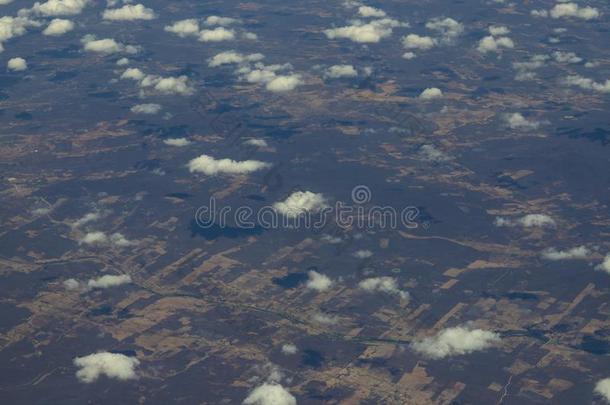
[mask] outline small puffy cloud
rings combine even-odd
[[[124,57],[117,60],[116,65],[119,66],[124,66],[129,64],[130,62],[131,61],[127,58]]]
[[[269,81],[266,85],[266,89],[273,92],[284,92],[292,90],[302,83],[301,76],[297,74],[291,74],[289,75],[279,75]]]
[[[512,227],[516,226],[520,226],[528,228],[531,227],[554,227],[556,224],[555,220],[551,217],[545,214],[528,214],[523,217],[516,220],[517,221],[506,218],[500,217],[496,217],[494,224],[499,227],[505,226]]]
[[[610,253],[609,253],[605,256],[604,260],[595,268],[598,270],[604,271],[610,274]]]
[[[464,30],[464,26],[459,22],[451,18],[436,18],[431,20],[426,23],[426,28],[440,33],[444,42],[451,42],[455,38],[462,34]]]
[[[374,20],[367,23],[357,20],[352,22],[352,25],[324,30],[325,35],[330,39],[348,39],[354,42],[361,43],[377,43],[381,40],[392,35],[393,28],[407,26],[405,24],[389,18],[382,18],[384,19]]]
[[[27,64],[26,60],[20,57],[15,57],[17,58],[12,58],[8,61],[7,66],[8,70],[17,72],[18,71],[23,71],[27,69]]]
[[[535,17],[544,17],[544,18],[548,17],[548,11],[543,9],[535,9],[530,12],[531,15]]]
[[[176,77],[164,77],[156,75],[148,75],[137,68],[128,68],[121,74],[120,78],[123,79],[136,80],[142,91],[142,95],[144,95],[148,92],[164,95],[179,95],[186,96],[194,94],[194,89],[189,85],[187,77],[183,75]]]
[[[471,329],[459,326],[458,327],[448,328],[441,331],[435,336],[425,338],[414,342],[411,346],[416,352],[428,358],[435,359],[441,359],[447,357],[467,354],[489,348],[500,341],[500,336],[496,333],[479,329]]]
[[[269,91],[276,92],[284,92],[292,90],[303,83],[300,75],[288,72],[282,73],[278,72],[292,69],[291,64],[282,64],[266,65],[261,62],[257,62],[253,66],[245,65],[241,66],[236,72],[241,80],[251,83],[260,83],[265,84],[265,88]],[[228,58],[233,58],[233,55],[224,55]]]
[[[83,10],[90,2],[89,0],[49,0],[43,3],[35,2],[30,11],[36,14],[44,16],[71,16],[80,14]]]
[[[119,233],[113,233],[110,237],[110,243],[116,246],[123,247],[130,246],[135,244],[137,243],[127,240],[123,234]]]
[[[309,191],[297,191],[288,196],[284,201],[280,201],[273,204],[274,209],[281,214],[287,217],[296,217],[304,214],[308,212],[316,212],[327,206],[326,199],[322,194]]]
[[[565,85],[579,87],[586,90],[591,90],[602,93],[610,93],[610,79],[608,79],[604,82],[595,82],[594,80],[578,75],[569,75],[564,81]]]
[[[514,113],[510,114],[505,114],[504,119],[508,125],[511,129],[534,130],[540,127],[540,123],[536,121],[527,120],[521,113]]]
[[[102,216],[103,215],[99,212],[90,212],[92,213],[88,213],[76,221],[71,224],[72,229],[73,228],[77,228],[89,223],[92,222],[99,220]]]
[[[563,260],[586,259],[591,255],[591,251],[584,246],[579,246],[566,250],[558,250],[554,248],[550,248],[543,251],[541,255],[544,259],[555,261]]]
[[[140,363],[138,359],[134,357],[129,357],[123,354],[106,352],[100,352],[82,357],[75,358],[73,362],[79,369],[76,374],[77,378],[84,383],[91,383],[97,380],[100,376],[104,375],[110,378],[121,380],[135,379],[137,376],[135,370]]]
[[[499,36],[506,35],[511,32],[510,31],[506,26],[497,26],[493,25],[488,28],[489,33],[493,36]]]
[[[237,19],[227,17],[223,17],[212,15],[214,16],[209,16],[204,20],[204,24],[208,26],[226,26],[234,24],[239,23],[239,20]]]
[[[325,73],[325,76],[329,78],[353,77],[357,76],[357,72],[355,68],[351,65],[333,65],[328,68]]]
[[[199,35],[199,23],[197,19],[186,19],[175,22],[171,25],[165,26],[164,29],[166,32],[170,32],[175,34],[181,37],[194,36]]]
[[[72,21],[65,19],[53,19],[43,31],[43,34],[49,36],[59,36],[64,34],[73,30],[75,25]]]
[[[570,2],[566,3],[557,4],[549,11],[549,15],[553,18],[577,18],[587,20],[598,18],[600,15],[599,11],[595,8],[589,7],[581,7],[575,3]]]
[[[549,60],[549,56],[540,54],[538,54],[530,57],[528,61],[522,62],[515,62],[512,64],[514,69],[517,70],[516,80],[530,80],[535,78],[536,74],[532,71],[540,68],[544,66],[547,60]]]
[[[200,31],[199,36],[199,41],[206,42],[217,42],[231,40],[235,39],[235,33],[233,30],[222,27],[218,27],[210,30],[204,30]]]
[[[417,49],[426,50],[430,49],[435,46],[437,42],[434,38],[427,36],[420,36],[416,34],[410,34],[402,38],[402,43],[405,48],[410,49]]]
[[[287,343],[283,345],[281,349],[282,353],[286,355],[291,355],[296,354],[298,350],[297,346],[291,343]]]
[[[264,383],[254,389],[242,403],[246,405],[296,405],[297,403],[296,398],[287,390],[282,385],[275,383]]]
[[[170,138],[163,140],[164,144],[171,146],[180,147],[186,146],[192,143],[186,138],[181,137],[183,138]]]
[[[559,63],[565,63],[574,64],[582,62],[583,59],[577,56],[575,53],[571,52],[566,52],[556,51],[552,53],[553,59]]]
[[[75,279],[73,278],[69,278],[71,279],[68,279],[63,282],[64,288],[66,288],[68,290],[75,290],[79,288],[80,287],[80,283]]]
[[[116,9],[108,9],[104,11],[102,17],[104,20],[115,21],[123,21],[146,20],[151,20],[157,18],[153,10],[144,6],[145,5],[139,4],[135,5],[127,4],[120,8]]]
[[[402,56],[402,58],[409,60],[414,59],[416,56],[416,54],[412,52],[405,52]]]
[[[359,284],[359,288],[365,291],[370,292],[381,292],[398,295],[402,299],[409,300],[409,293],[401,290],[398,288],[397,283],[395,279],[391,277],[375,277],[373,278],[369,278],[362,280]]]
[[[264,139],[252,138],[245,141],[244,144],[247,145],[259,147],[268,147],[268,146],[267,142]]]
[[[207,155],[202,155],[188,162],[188,167],[190,172],[199,172],[208,175],[231,174],[246,174],[269,167],[270,164],[263,162],[254,160],[238,161],[226,158],[222,159],[216,159]]]
[[[265,56],[259,53],[244,55],[234,51],[226,51],[218,54],[211,58],[208,62],[208,66],[212,67],[216,67],[227,64],[241,64],[247,62],[256,62],[262,60]]]
[[[435,99],[442,98],[443,94],[441,90],[437,88],[425,88],[427,89],[423,90],[419,96],[420,99],[425,100],[430,100]]]
[[[369,250],[365,249],[361,249],[363,250],[359,250],[354,253],[353,256],[359,259],[363,259],[368,258],[373,256],[373,252]]]
[[[312,320],[317,323],[319,323],[325,325],[334,325],[338,323],[339,322],[339,318],[338,317],[327,314],[321,313],[317,313],[312,316]]]
[[[129,275],[105,275],[95,279],[90,279],[87,284],[88,289],[104,289],[121,285],[131,283],[132,279]]]
[[[480,40],[478,45],[477,50],[482,53],[493,52],[499,52],[501,48],[507,48],[511,49],[514,48],[514,42],[508,37],[502,37],[486,36]]]
[[[418,155],[423,159],[428,161],[437,163],[451,160],[451,157],[435,147],[434,145],[426,144],[420,147]]]
[[[144,103],[146,104],[141,104],[135,105],[130,109],[132,113],[141,114],[156,114],[161,110],[162,106],[158,104],[150,103]]]
[[[321,292],[328,290],[333,285],[333,281],[327,276],[312,270],[308,272],[308,280],[306,284],[307,288],[315,290]]]
[[[89,232],[84,235],[78,242],[82,244],[95,245],[105,244],[108,243],[108,236],[103,232],[99,231],[95,231],[93,232]]]
[[[373,7],[367,6],[359,6],[358,11],[359,15],[363,17],[374,17],[378,18],[387,16],[386,15],[386,13],[382,10]]]
[[[83,37],[81,41],[83,43],[85,51],[104,54],[111,54],[125,52],[125,53],[134,54],[139,51],[138,47],[130,45],[125,45],[114,40],[110,38],[101,39],[97,39],[92,35],[88,35]]]
[[[603,397],[606,402],[610,403],[610,378],[604,378],[606,379],[599,380],[596,384],[594,390],[595,394],[599,395],[599,396]]]
[[[128,68],[122,73],[121,78],[122,79],[127,79],[136,80],[138,81],[143,79],[146,75],[140,69],[136,68]]]

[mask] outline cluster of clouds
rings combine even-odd
[[[531,15],[538,17],[550,17],[555,19],[564,18],[574,18],[586,20],[590,20],[598,18],[600,15],[599,11],[595,8],[587,6],[588,7],[580,7],[577,3],[571,2],[564,2],[555,5],[554,7],[549,10],[539,9],[541,10],[531,10]]]
[[[399,297],[404,300],[408,300],[410,296],[409,293],[398,288],[398,285],[395,278],[389,277],[374,277],[362,280],[358,285],[360,289],[369,292],[380,292],[395,295]]]
[[[135,244],[135,242],[127,240],[122,233],[115,233],[108,235],[101,231],[92,231],[84,234],[79,240],[79,244],[83,244],[95,246],[108,245],[119,247],[124,247],[131,246]]]
[[[394,28],[403,27],[408,27],[408,24],[388,17],[385,11],[355,2],[347,2],[343,4],[350,8],[356,7],[356,10],[360,18],[349,21],[349,25],[327,29],[323,31],[327,38],[332,39],[347,39],[357,43],[378,43],[383,39],[391,36]]]
[[[150,74],[146,74],[141,70],[137,68],[128,68],[121,74],[120,78],[124,80],[131,80],[135,81],[140,89],[140,96],[144,97],[149,94],[166,95],[175,95],[188,96],[194,94],[195,90],[189,83],[187,76],[183,75],[175,77],[171,76],[166,77]]]
[[[129,275],[105,275],[95,279],[89,279],[86,283],[82,283],[77,280],[73,278],[68,279],[64,281],[64,287],[69,290],[84,290],[86,291],[96,289],[104,289],[118,286],[126,284],[131,283],[132,279]]]
[[[553,261],[567,260],[582,259],[588,259],[592,252],[585,246],[578,246],[565,250],[558,250],[554,248],[549,248],[544,250],[541,254],[542,258]]]
[[[585,90],[591,90],[596,92],[605,93],[610,93],[610,79],[606,79],[605,82],[597,82],[592,79],[588,78],[578,75],[571,75],[566,77],[564,81],[564,85],[578,87]]]
[[[507,27],[501,26],[490,26],[488,29],[490,35],[483,37],[479,42],[477,48],[479,52],[484,54],[490,52],[500,52],[502,48],[510,49],[514,48],[514,43],[510,37],[506,36],[510,31]]]
[[[238,174],[247,174],[259,170],[270,167],[270,164],[260,161],[254,160],[238,161],[226,158],[221,159],[217,159],[211,156],[204,154],[189,161],[187,166],[190,172],[196,172],[211,176],[225,174],[235,175]]]
[[[203,20],[197,19],[188,19],[177,21],[170,25],[165,26],[163,30],[177,35],[182,38],[191,37],[197,37],[200,42],[218,42],[235,40],[238,35],[237,29],[230,27],[241,23],[238,19],[216,16],[210,16]],[[242,32],[242,38],[252,40],[258,39],[256,34],[248,32]]]
[[[545,214],[528,214],[524,216],[515,220],[513,219],[502,217],[496,217],[494,223],[495,226],[502,227],[512,227],[521,226],[525,228],[538,227],[552,227],[556,226],[555,220],[551,217]]]
[[[419,35],[411,33],[402,38],[402,45],[408,51],[402,55],[406,59],[411,59],[416,56],[413,50],[420,50],[425,51],[437,46],[451,43],[464,32],[464,28],[463,24],[451,18],[435,18],[428,21],[425,26],[428,29],[435,32],[436,36]]]
[[[500,341],[500,336],[496,333],[480,329],[472,329],[468,327],[460,326],[444,329],[434,336],[424,338],[420,340],[413,342],[411,346],[414,351],[430,359],[440,359],[453,356],[468,354],[477,351],[484,350],[493,346]]]
[[[134,357],[130,357],[119,353],[103,352],[99,352],[89,355],[75,358],[72,363],[80,369],[76,372],[76,376],[82,383],[92,383],[102,376],[124,381],[137,378],[136,372],[136,368],[140,363],[138,359]]]
[[[553,51],[550,55],[538,54],[530,56],[528,61],[520,62],[513,62],[512,66],[517,72],[515,79],[519,81],[532,80],[537,77],[535,70],[537,70],[545,66],[548,61],[553,60],[560,64],[578,64],[583,62],[583,58],[577,55],[576,53],[567,51]],[[589,62],[585,63],[585,67],[593,67],[592,63]],[[603,89],[603,84],[601,84],[601,85]]]
[[[286,217],[294,218],[307,213],[313,213],[317,212],[328,205],[326,199],[323,194],[309,191],[295,191],[283,201],[279,201],[273,204],[273,209]]]

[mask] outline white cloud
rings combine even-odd
[[[78,220],[71,224],[72,229],[73,228],[77,228],[91,222],[99,220],[102,216],[103,215],[99,212],[90,212],[92,213],[88,213]]]
[[[338,317],[327,314],[321,313],[317,313],[312,316],[312,320],[315,322],[325,325],[332,325],[337,324],[339,320]]]
[[[435,147],[434,145],[426,144],[421,146],[418,153],[421,158],[428,161],[435,162],[442,162],[451,160],[451,157]]]
[[[497,36],[506,35],[511,32],[510,31],[506,26],[495,26],[493,25],[488,28],[488,30],[492,36]]]
[[[295,397],[281,385],[276,383],[263,383],[263,384],[254,389],[243,402],[243,404],[250,405],[296,405],[297,403]]]
[[[402,56],[402,58],[409,60],[414,59],[416,56],[416,54],[412,52],[405,52]]]
[[[127,58],[124,57],[117,60],[116,65],[119,66],[124,66],[129,64],[130,62],[131,61]]]
[[[382,10],[373,7],[367,6],[360,6],[358,9],[358,13],[363,17],[385,17],[386,13]]]
[[[65,280],[63,283],[64,287],[68,290],[75,290],[79,288],[80,287],[80,283],[75,279],[73,278],[72,278]]]
[[[129,357],[119,353],[100,352],[82,357],[74,358],[74,365],[80,368],[75,375],[82,383],[91,383],[95,381],[102,375],[120,380],[127,380],[136,378],[135,368],[140,364],[139,360],[133,357]]]
[[[369,278],[362,280],[359,284],[359,288],[365,291],[370,292],[381,292],[398,295],[402,299],[409,300],[409,293],[405,291],[400,290],[398,287],[395,279],[391,277],[375,277],[373,278]]]
[[[162,106],[158,104],[150,103],[144,103],[146,104],[141,104],[135,105],[130,109],[132,113],[143,114],[157,114],[162,108]]]
[[[352,25],[324,30],[325,35],[330,39],[348,39],[354,42],[361,43],[377,43],[382,39],[391,36],[394,28],[407,26],[407,24],[401,23],[395,20],[388,18],[382,18],[384,19],[374,20],[367,23],[357,20],[352,22]]]
[[[249,145],[259,147],[268,147],[268,146],[267,142],[264,139],[252,138],[245,141],[244,142],[245,145]]]
[[[450,42],[457,37],[462,34],[464,30],[464,25],[451,18],[436,18],[431,20],[426,23],[426,28],[440,33],[444,42]]]
[[[164,29],[166,32],[170,32],[176,34],[181,37],[193,36],[197,36],[199,33],[199,24],[198,20],[194,19],[186,19],[175,22],[171,25],[165,26]]]
[[[581,8],[578,4],[570,2],[571,3],[567,3],[557,4],[551,9],[549,13],[552,18],[568,18],[572,17],[587,20],[598,18],[600,14],[598,10],[594,8],[590,7],[585,7]]]
[[[548,12],[547,10],[539,9],[537,10],[533,10],[529,13],[533,16],[536,17],[544,17],[544,18],[548,17]]]
[[[141,80],[146,76],[140,69],[136,68],[127,68],[123,73],[120,78],[122,79],[126,79],[137,80],[137,81]]]
[[[108,9],[104,11],[102,16],[104,20],[117,21],[149,20],[155,19],[156,16],[153,10],[144,6],[145,5],[139,4],[135,5],[127,4],[120,8],[116,9]]]
[[[423,90],[419,96],[419,98],[425,100],[429,100],[441,98],[443,97],[443,94],[441,90],[437,88],[425,88],[427,89]]]
[[[9,4],[14,0],[0,0],[0,5],[5,5]]]
[[[105,275],[95,279],[90,279],[87,284],[88,289],[104,289],[121,285],[131,283],[132,279],[129,275]]]
[[[123,79],[128,79],[137,81],[139,86],[142,90],[142,94],[143,96],[150,92],[163,95],[179,95],[186,96],[194,94],[194,89],[189,85],[187,77],[183,75],[176,77],[164,77],[156,75],[148,75],[137,68],[127,68],[122,74],[120,78]]]
[[[325,76],[329,78],[354,77],[358,75],[357,70],[351,65],[334,65],[329,67],[326,71]]]
[[[209,16],[205,19],[204,24],[210,26],[226,26],[238,23],[240,21],[237,19],[227,17],[223,17],[212,15],[214,16]]]
[[[416,34],[410,34],[402,38],[402,43],[405,48],[410,49],[417,49],[426,50],[430,49],[435,46],[437,42],[434,38],[427,36],[420,36]]]
[[[110,243],[116,246],[123,247],[130,246],[135,244],[137,243],[127,240],[123,234],[119,233],[113,233],[110,237]]]
[[[89,232],[84,235],[78,242],[82,244],[95,245],[105,244],[108,243],[108,239],[107,235],[103,232],[99,231],[95,231],[93,232]]]
[[[281,214],[287,217],[293,217],[293,218],[308,212],[316,212],[327,206],[326,199],[322,194],[309,191],[295,191],[283,201],[280,201],[273,204],[274,209]]]
[[[254,62],[262,60],[265,56],[259,53],[244,55],[234,51],[226,51],[218,54],[211,58],[208,63],[208,66],[213,67],[220,66],[226,64],[240,64],[246,62]]]
[[[354,253],[353,256],[357,258],[362,259],[368,258],[373,256],[373,252],[369,250],[365,249],[361,249],[363,250],[359,250]]]
[[[288,75],[279,75],[275,77],[271,80],[266,83],[266,89],[273,92],[284,92],[292,90],[302,83],[301,76],[297,74],[292,74]]]
[[[606,379],[599,380],[596,384],[594,390],[595,393],[603,397],[606,402],[610,403],[610,378],[604,378]]]
[[[535,130],[540,127],[540,123],[536,121],[527,120],[521,113],[514,113],[510,114],[505,114],[504,119],[511,129]]]
[[[493,52],[499,52],[501,48],[514,48],[514,42],[510,38],[506,37],[502,37],[486,36],[480,40],[478,45],[477,50],[482,53]]]
[[[27,69],[27,64],[26,60],[20,57],[14,57],[16,58],[11,58],[7,63],[7,69],[13,71],[23,71]]]
[[[231,40],[235,39],[235,31],[222,27],[218,27],[210,30],[202,30],[199,34],[199,41],[206,42],[217,42]]]
[[[515,221],[507,218],[500,217],[496,217],[494,224],[499,227],[503,226],[507,226],[511,227],[519,225],[525,227],[554,227],[556,224],[555,220],[551,217],[545,214],[529,214]]]
[[[178,147],[182,147],[191,144],[191,140],[190,142],[187,138],[172,138],[166,139],[163,141],[166,145]]]
[[[530,71],[540,68],[544,66],[546,61],[549,59],[549,56],[540,54],[538,54],[530,57],[528,61],[522,62],[513,62],[513,68],[517,71],[516,80],[530,80],[535,78],[536,74]]]
[[[31,10],[33,13],[45,16],[66,16],[77,15],[81,13],[85,7],[89,4],[89,0],[49,0],[44,3],[35,2]]]
[[[607,79],[604,83],[596,82],[591,79],[578,75],[570,75],[564,81],[566,85],[579,87],[586,90],[592,90],[597,92],[606,93],[610,93],[610,79]]]
[[[574,64],[582,62],[583,59],[577,56],[575,53],[571,52],[567,52],[555,51],[552,55],[555,60],[559,63],[567,63]]]
[[[298,350],[297,346],[291,343],[287,343],[283,345],[281,349],[282,353],[286,355],[291,355],[296,354]]]
[[[487,331],[480,329],[469,329],[465,327],[457,326],[459,327],[448,328],[441,331],[435,336],[425,338],[414,342],[411,346],[415,351],[426,357],[433,359],[439,359],[451,356],[462,355],[486,349],[500,341],[500,336],[496,333]]]
[[[104,54],[109,54],[125,52],[125,53],[134,54],[139,51],[138,47],[130,45],[125,45],[114,40],[110,38],[101,39],[97,39],[92,35],[87,35],[81,39],[81,43],[82,42],[86,51]]]
[[[62,35],[73,30],[74,28],[74,24],[72,21],[64,19],[53,19],[43,31],[43,34],[49,36],[57,36]]]
[[[321,292],[325,291],[332,287],[333,281],[327,276],[316,271],[310,270],[308,273],[308,280],[306,284],[307,288],[315,290]]]
[[[610,274],[610,253],[607,253],[604,259],[596,268],[598,270],[604,271]]]
[[[30,26],[36,26],[40,24],[25,17],[15,17],[5,16],[0,18],[0,53],[4,50],[3,43],[15,37],[21,36],[26,33],[26,28]]]
[[[237,161],[230,159],[216,159],[207,155],[202,155],[188,162],[188,167],[190,172],[200,172],[208,175],[231,174],[246,174],[269,167],[271,165],[264,162],[253,160],[241,161]]]
[[[590,257],[591,251],[584,246],[580,246],[565,250],[558,250],[554,248],[550,248],[543,251],[541,255],[545,259],[555,261],[563,260],[582,259],[586,259]]]

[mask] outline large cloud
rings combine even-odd
[[[239,64],[247,62],[256,62],[262,60],[264,57],[264,55],[257,53],[246,55],[233,51],[225,51],[217,54],[208,61],[208,66],[212,67],[216,67],[227,64]]]
[[[569,75],[565,80],[565,84],[569,86],[576,86],[586,90],[592,90],[597,92],[606,93],[610,93],[610,79],[605,80],[605,82],[601,83],[585,77],[578,75]]]
[[[434,38],[427,36],[422,36],[415,34],[409,34],[402,38],[402,43],[405,48],[410,49],[417,49],[426,50],[431,48],[435,46],[437,42]]]
[[[427,88],[423,90],[419,96],[420,99],[425,100],[429,100],[441,98],[443,97],[443,94],[441,90],[437,88],[433,87],[434,88]]]
[[[85,51],[103,54],[126,53],[130,54],[134,54],[138,52],[139,48],[135,46],[131,45],[125,45],[110,38],[100,39],[96,39],[96,37],[92,35],[87,35],[81,39]]]
[[[14,57],[16,58],[11,58],[7,63],[7,69],[11,71],[23,71],[27,69],[27,64],[26,60],[20,57]]]
[[[441,331],[437,335],[413,342],[411,346],[415,351],[426,357],[433,359],[439,359],[451,356],[462,355],[486,349],[500,341],[500,336],[496,333],[478,329],[471,329],[459,326],[458,327],[448,328]]]
[[[328,290],[333,285],[333,281],[327,276],[312,270],[308,272],[308,280],[306,284],[307,288],[315,290],[321,292]]]
[[[605,257],[602,263],[601,263],[595,268],[598,270],[604,271],[610,274],[610,253],[608,253]]]
[[[281,385],[276,383],[264,383],[254,389],[243,402],[243,404],[250,405],[297,405],[296,399],[292,394]]]
[[[188,167],[190,172],[200,172],[208,175],[231,174],[246,174],[269,167],[270,164],[263,162],[254,160],[238,161],[226,158],[222,159],[216,159],[208,155],[202,155],[188,162]]]
[[[218,27],[213,29],[207,30],[202,30],[199,34],[199,41],[206,42],[217,42],[231,40],[235,39],[235,30],[227,29],[223,27]]]
[[[595,387],[594,392],[602,397],[603,397],[606,402],[610,403],[610,378],[607,378],[600,380],[596,383]]]
[[[325,197],[319,193],[314,193],[310,191],[297,191],[288,196],[284,201],[280,201],[273,204],[273,208],[282,215],[293,218],[309,212],[316,212],[326,206],[327,206]]]
[[[407,26],[405,24],[390,18],[382,18],[384,19],[374,20],[367,23],[357,20],[352,22],[352,25],[324,30],[325,35],[330,39],[348,39],[354,42],[361,43],[377,43],[382,39],[391,36],[394,28],[396,27]]]
[[[129,357],[119,353],[101,352],[81,357],[75,358],[73,362],[79,369],[76,374],[77,378],[82,382],[87,383],[91,383],[97,380],[100,376],[104,375],[110,378],[121,380],[127,380],[136,378],[135,368],[140,364],[139,360],[134,357]]]
[[[359,288],[365,291],[370,292],[381,292],[398,295],[402,299],[409,300],[409,293],[405,291],[400,290],[395,279],[391,277],[375,277],[373,278],[369,278],[362,280],[359,284]]]
[[[43,3],[36,2],[31,9],[33,13],[45,16],[68,16],[80,14],[83,10],[90,2],[89,0],[49,0]]]
[[[541,255],[544,259],[555,261],[564,260],[583,259],[587,259],[591,255],[591,251],[584,246],[580,246],[572,248],[565,250],[558,250],[554,248],[550,248],[543,251]]]
[[[587,20],[598,18],[600,14],[598,10],[594,8],[590,7],[583,7],[581,8],[578,4],[570,2],[571,3],[567,3],[557,4],[551,9],[549,13],[552,18],[577,18]]]
[[[62,35],[73,30],[74,28],[74,24],[72,21],[65,19],[53,19],[45,29],[43,32],[44,35],[51,36],[57,36]]]
[[[193,36],[197,36],[199,33],[199,23],[197,19],[186,19],[175,22],[171,25],[165,26],[164,29],[165,31],[170,32],[176,34],[181,37]]]
[[[88,288],[93,289],[103,289],[111,287],[119,286],[124,284],[131,283],[132,279],[129,275],[105,275],[95,279],[90,279],[87,284]]]
[[[141,4],[133,5],[127,4],[120,8],[116,9],[108,9],[104,11],[102,16],[104,20],[117,21],[149,20],[155,19],[156,15],[152,9],[148,8]]]

